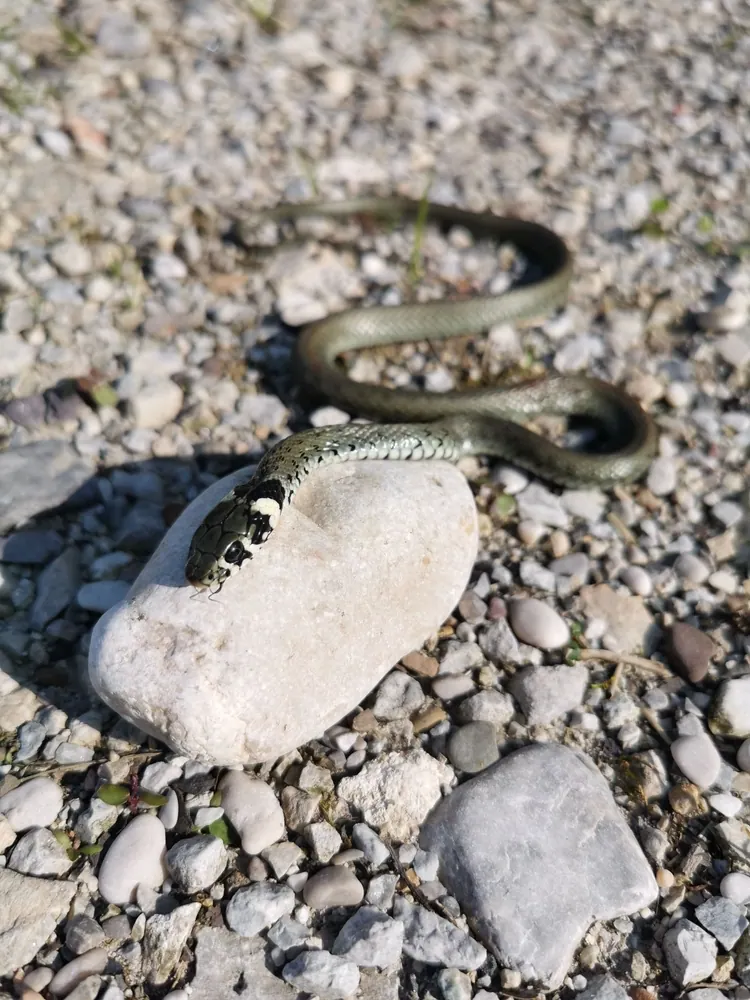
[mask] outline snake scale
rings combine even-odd
[[[196,588],[216,590],[266,541],[303,480],[322,464],[365,459],[440,459],[455,461],[466,455],[495,455],[561,487],[607,486],[635,480],[645,472],[657,448],[657,428],[635,399],[614,385],[584,376],[561,376],[509,388],[423,393],[359,383],[349,379],[337,362],[342,352],[374,346],[482,333],[495,324],[539,318],[564,302],[572,274],[572,257],[563,240],[548,228],[528,221],[399,198],[364,198],[345,201],[282,205],[259,214],[253,224],[314,216],[330,217],[365,216],[384,219],[426,219],[448,226],[462,226],[477,238],[514,244],[526,258],[542,268],[543,278],[532,283],[517,285],[501,295],[393,306],[351,308],[304,327],[297,344],[298,357],[304,381],[347,411],[387,423],[339,425],[306,430],[283,439],[264,455],[251,479],[234,487],[207,515],[192,537],[185,570],[186,580]],[[523,426],[523,421],[541,414],[584,417],[597,424],[606,442],[606,451],[584,452],[564,448]]]

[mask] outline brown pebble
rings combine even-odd
[[[630,1000],[656,1000],[656,994],[647,988],[640,986],[632,986],[629,992]]]
[[[440,722],[447,718],[447,714],[443,708],[437,704],[433,704],[422,710],[412,718],[413,731],[416,735],[432,728]]]
[[[353,718],[351,724],[351,728],[358,733],[369,733],[378,729],[379,723],[371,709],[366,709]]]
[[[716,651],[716,646],[710,638],[698,629],[684,622],[677,622],[672,627],[668,635],[668,644],[667,653],[669,661],[678,674],[692,683],[699,683],[707,675],[711,660]]]
[[[708,813],[708,807],[698,786],[691,783],[682,783],[674,786],[669,792],[668,798],[673,811],[685,817],[694,817]]]
[[[661,889],[670,889],[675,883],[675,876],[669,869],[659,868],[656,873],[656,879],[657,883]]]
[[[493,596],[489,603],[487,614],[488,619],[493,621],[503,619],[507,617],[507,607],[506,603],[501,597]]]
[[[439,667],[438,661],[433,657],[428,656],[418,651],[414,651],[401,658],[401,664],[412,673],[418,676],[433,677],[437,675]]]

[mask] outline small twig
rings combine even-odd
[[[641,706],[641,713],[642,715],[654,731],[667,746],[671,746],[671,742],[654,711],[646,706]]]
[[[620,664],[655,674],[661,677],[670,679],[675,675],[668,668],[654,660],[634,655],[605,650],[585,648],[577,651],[577,660],[597,660],[610,663]]]
[[[631,531],[618,515],[611,511],[607,516],[607,520],[624,541],[631,545],[637,545],[637,540]]]
[[[22,776],[18,776],[18,785],[25,783],[41,774],[46,776],[70,771],[85,770],[91,767],[113,762],[106,758],[101,758],[88,761],[74,762],[59,765],[45,766],[45,762],[27,765]],[[120,755],[117,760],[128,760],[134,763],[151,759],[162,755],[167,751],[163,750],[146,751]]]
[[[409,268],[409,281],[413,286],[423,275],[421,254],[424,235],[429,209],[428,195],[431,181],[427,185],[420,200],[417,215],[415,222],[414,241]]]

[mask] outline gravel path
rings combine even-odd
[[[0,0],[0,883],[0,996],[25,974],[24,998],[235,998],[251,983],[264,998],[431,995],[449,1000],[490,1000],[547,976],[551,996],[650,1000],[700,985],[699,1000],[750,997],[750,775],[750,459],[750,13],[740,0],[689,2],[442,0],[328,0],[318,5],[266,0]],[[251,210],[280,201],[367,193],[421,196],[428,186],[432,200],[519,214],[554,227],[577,253],[570,305],[530,331],[496,327],[484,342],[369,351],[350,361],[352,377],[434,390],[512,375],[586,371],[627,387],[657,418],[661,451],[644,483],[610,492],[549,490],[513,469],[463,463],[479,509],[480,552],[468,589],[441,631],[326,736],[238,781],[150,742],[93,697],[86,671],[91,631],[99,616],[122,599],[169,526],[198,492],[294,429],[353,417],[299,394],[289,364],[296,326],[358,301],[387,304],[505,288],[519,264],[509,252],[472,244],[466,234],[305,223],[302,240],[256,260],[237,240],[237,225]],[[604,848],[588,866],[554,837],[577,822],[543,780],[528,779],[513,752],[532,743],[563,743],[596,762],[613,798],[611,828],[591,823],[602,849],[614,832],[632,855],[633,880],[613,899]],[[545,926],[518,947],[469,930],[476,885],[499,874],[485,866],[507,849],[518,915],[530,904],[565,926],[566,888],[547,867],[575,856],[594,924],[568,938]],[[425,814],[455,783],[479,782],[489,766],[503,792],[463,819],[478,836],[451,865],[418,841]],[[542,884],[532,861],[485,836],[501,806],[546,858]],[[560,784],[580,806],[606,792],[559,748]]]

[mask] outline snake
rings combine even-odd
[[[259,212],[238,229],[240,241],[249,248],[253,230],[269,222],[278,224],[310,217],[435,222],[444,228],[461,227],[477,239],[513,244],[542,277],[516,283],[503,293],[396,305],[357,306],[304,325],[295,346],[302,381],[346,411],[373,421],[314,427],[289,435],[266,451],[250,478],[234,486],[206,515],[192,536],[185,566],[185,580],[195,588],[216,592],[265,544],[302,483],[319,468],[335,463],[364,460],[444,460],[455,463],[467,455],[497,457],[561,488],[604,488],[638,480],[647,470],[658,448],[656,424],[634,397],[616,385],[581,374],[552,376],[511,386],[430,392],[396,389],[353,381],[339,363],[344,352],[384,345],[478,335],[499,324],[536,321],[565,303],[573,272],[573,256],[563,238],[544,225],[524,219],[401,197],[367,197],[336,201],[286,203]],[[524,425],[531,419],[546,414],[587,419],[599,427],[600,447],[583,452],[564,447]]]

